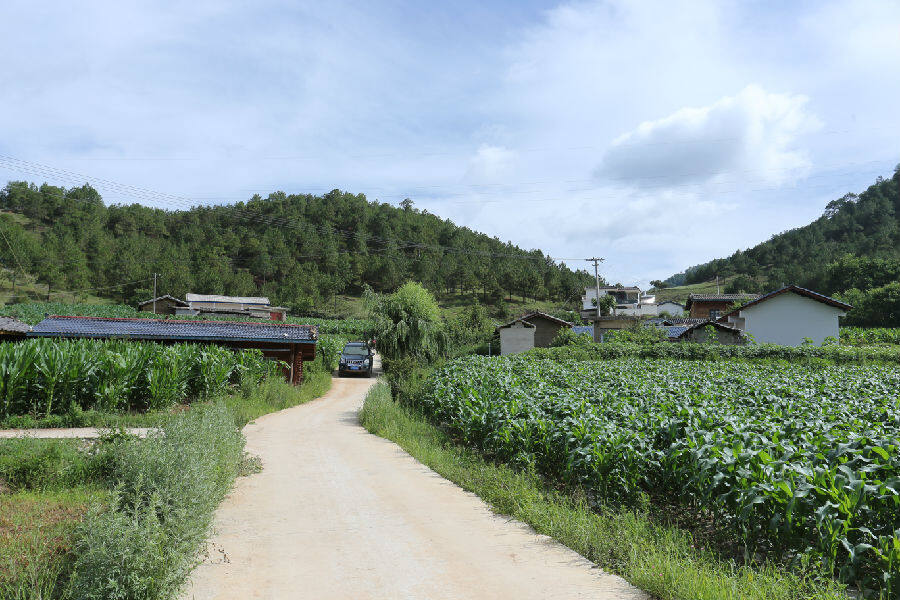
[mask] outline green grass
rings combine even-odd
[[[330,389],[331,373],[310,369],[302,386],[293,386],[276,377],[257,385],[246,385],[219,399],[191,404],[180,412],[158,412],[141,415],[145,424],[163,426],[166,435],[142,440],[115,433],[94,443],[77,440],[46,440],[30,438],[0,441],[0,599],[137,598],[172,599],[195,564],[208,532],[214,510],[236,476],[258,471],[260,464],[244,454],[239,428],[259,416],[312,400]],[[98,415],[123,424],[131,415]]]
[[[71,562],[71,549],[74,542],[74,532],[91,505],[103,502],[108,496],[108,491],[81,487],[62,491],[23,491],[0,496],[0,597],[7,599],[48,599],[58,596]]]
[[[688,285],[678,286],[655,290],[656,301],[661,302],[672,300],[684,304],[690,294],[710,294],[723,293],[726,286],[734,277],[730,277],[720,278],[718,288],[715,280]]]
[[[394,441],[418,460],[453,482],[481,497],[498,512],[528,523],[538,532],[551,536],[605,569],[620,575],[633,584],[664,600],[835,600],[847,598],[839,586],[830,580],[818,581],[800,578],[780,568],[769,565],[749,567],[733,563],[698,545],[686,531],[659,524],[650,517],[650,509],[629,511],[604,508],[592,510],[581,492],[564,493],[549,487],[535,474],[513,470],[506,465],[489,463],[471,451],[456,445],[451,438],[420,415],[402,407],[392,399],[387,385],[379,383],[370,392],[360,413],[360,421],[370,432]]]
[[[278,411],[310,401],[324,395],[331,387],[331,373],[319,371],[307,371],[303,384],[299,386],[293,386],[283,381],[275,379],[270,379],[257,386],[247,386],[225,398],[225,404],[234,416],[235,424],[239,427],[263,415]]]

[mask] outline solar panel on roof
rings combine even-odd
[[[249,323],[212,321],[198,321],[143,319],[114,319],[87,317],[70,317],[50,316],[34,326],[29,335],[33,337],[74,337],[201,341],[260,341],[298,343],[316,342],[318,329],[314,326],[301,325]]]

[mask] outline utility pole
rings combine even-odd
[[[596,302],[596,315],[599,321],[600,313],[600,296],[599,292],[600,288],[599,279],[599,263],[604,261],[604,258],[594,257],[585,260],[590,262],[591,260],[594,264],[595,272],[595,280]]]
[[[157,280],[158,274],[154,272],[153,275],[154,286],[153,293],[153,313],[156,314],[156,299],[158,295],[157,292]]]
[[[720,294],[719,279],[718,275],[716,275],[716,279],[717,295]]]

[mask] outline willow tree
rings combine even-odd
[[[438,357],[446,350],[448,337],[445,325],[441,318],[439,308],[433,295],[419,283],[409,282],[390,295],[370,295],[368,300],[373,321],[378,350],[386,359],[413,358],[429,361]]]

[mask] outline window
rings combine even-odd
[[[710,319],[717,319],[719,316],[719,310],[711,310],[710,309],[709,314]]]

